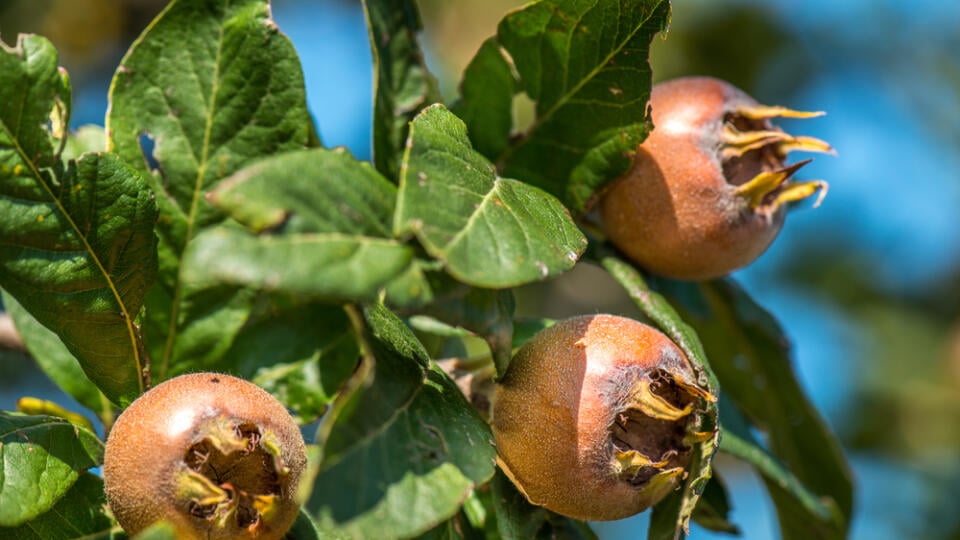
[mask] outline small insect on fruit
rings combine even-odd
[[[266,391],[243,379],[216,373],[194,373],[165,381],[139,397],[118,418],[107,439],[103,472],[106,493],[110,507],[123,529],[132,536],[161,519],[173,525],[178,539],[281,539],[300,512],[295,493],[306,464],[305,444],[297,426],[284,406]]]
[[[687,77],[654,85],[650,101],[654,128],[638,149],[630,172],[611,183],[599,201],[599,213],[609,240],[632,260],[653,273],[678,279],[699,280],[723,276],[752,262],[769,247],[783,226],[786,205],[819,193],[818,203],[827,190],[824,181],[793,182],[790,178],[809,160],[787,165],[784,160],[791,151],[834,152],[826,142],[810,137],[789,135],[772,124],[774,117],[807,118],[822,115],[763,105],[725,81],[706,77]]]
[[[680,349],[665,335],[651,327],[631,319],[609,315],[595,315],[563,320],[537,334],[519,350],[494,393],[492,425],[497,447],[499,466],[532,503],[567,516],[585,520],[613,520],[633,515],[660,501],[686,476],[693,443],[711,438],[713,432],[701,433],[705,400],[715,399],[697,384],[691,365]]]

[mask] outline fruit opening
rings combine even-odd
[[[654,369],[641,377],[632,390],[630,399],[624,408],[616,414],[610,430],[614,453],[614,470],[620,479],[638,488],[644,487],[656,476],[664,471],[679,470],[688,464],[691,450],[684,442],[695,399],[690,391],[679,385],[670,373],[662,369]]]
[[[184,456],[185,471],[181,478],[182,500],[186,501],[186,510],[191,516],[213,522],[222,527],[235,526],[240,529],[254,530],[272,510],[283,489],[281,478],[285,472],[276,450],[278,446],[269,442],[269,434],[265,436],[257,425],[250,423],[237,423],[214,418],[206,431],[206,437],[191,445]]]
[[[782,168],[786,155],[780,151],[779,144],[785,134],[771,125],[769,121],[749,118],[736,113],[727,113],[724,118],[724,137],[727,143],[721,150],[722,173],[729,184],[735,186],[743,185],[763,172],[773,171]]]

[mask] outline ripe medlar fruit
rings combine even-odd
[[[692,442],[705,439],[696,430],[704,399],[710,396],[697,385],[692,367],[680,349],[664,333],[634,320],[609,314],[568,318],[538,333],[518,351],[494,393],[492,425],[501,468],[532,503],[564,515],[583,520],[613,520],[633,515],[662,500],[686,475]]]
[[[167,380],[140,396],[119,416],[110,433],[106,445],[103,474],[108,503],[119,523],[131,537],[160,519],[171,522],[178,538],[201,539],[281,539],[300,512],[295,493],[306,464],[305,445],[299,429],[284,406],[266,391],[243,379],[216,373],[193,373]]]
[[[745,93],[724,81],[706,77],[687,77],[654,85],[650,100],[654,129],[638,148],[631,170],[608,187],[599,200],[599,214],[609,240],[632,260],[653,273],[678,279],[699,280],[723,276],[752,262],[769,247],[783,226],[786,204],[827,192],[825,181],[792,182],[789,178],[810,160],[786,166],[785,159],[790,151],[833,152],[829,144],[815,138],[789,135],[770,123],[776,117],[805,118],[821,115],[761,105]]]

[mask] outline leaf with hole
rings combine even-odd
[[[106,120],[109,148],[138,169],[156,193],[160,212],[157,228],[161,261],[158,285],[149,297],[145,331],[158,378],[165,378],[184,369],[196,351],[202,351],[208,363],[227,350],[250,308],[249,299],[235,289],[220,289],[213,293],[193,290],[179,282],[179,264],[184,249],[197,233],[222,221],[225,215],[206,202],[203,195],[227,176],[258,159],[281,151],[303,148],[308,142],[311,121],[307,110],[301,66],[291,41],[277,30],[267,0],[205,1],[173,0],[128,50],[114,76],[109,93],[110,106]]]

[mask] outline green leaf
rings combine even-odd
[[[19,189],[29,189],[31,177],[39,176],[39,170],[55,166],[59,161],[54,144],[60,146],[64,134],[62,130],[69,116],[70,100],[70,86],[66,72],[58,67],[58,53],[47,39],[40,36],[20,34],[15,48],[11,48],[0,41],[0,168],[5,183],[10,183],[9,188],[18,187],[13,183],[21,184]],[[59,120],[60,132],[51,132],[45,126],[55,118]]]
[[[541,507],[530,504],[524,495],[520,493],[503,473],[499,469],[491,482],[493,510],[495,509],[498,538],[513,540],[537,539],[564,540],[596,540],[596,536],[586,523],[553,513]]]
[[[457,387],[438,369],[432,367],[423,375],[425,352],[409,329],[382,307],[366,309],[364,320],[369,330],[367,340],[376,359],[376,368],[371,385],[360,390],[336,420],[324,449],[325,455],[307,507],[317,519],[322,529],[336,536],[356,538],[403,538],[421,534],[453,516],[474,487],[488,480],[493,473],[495,453],[489,428],[469,405]]]
[[[520,493],[502,471],[498,469],[491,483],[493,497],[492,501],[496,516],[497,531],[502,538],[515,540],[534,538],[545,525],[549,512],[544,508],[530,504],[524,495]]]
[[[54,505],[74,484],[83,472],[102,463],[103,444],[95,434],[74,425],[63,419],[45,416],[29,416],[0,411],[0,507],[0,527],[13,527],[24,523],[50,510]]]
[[[7,528],[0,525],[0,537],[21,540],[69,540],[79,538],[110,538],[110,530],[114,525],[108,514],[103,482],[99,477],[91,473],[81,473],[70,489],[46,512],[19,526]]]
[[[809,490],[787,469],[773,456],[752,439],[748,432],[745,438],[725,429],[721,441],[721,450],[750,464],[761,474],[770,491],[781,517],[781,527],[784,531],[784,536],[799,538],[846,538],[843,529],[843,518],[839,513],[836,506],[831,499],[824,500]]]
[[[703,399],[704,410],[698,417],[699,425],[693,426],[693,431],[712,434],[705,440],[692,445],[688,476],[681,491],[675,492],[655,506],[652,513],[648,539],[672,539],[684,536],[689,529],[689,522],[699,500],[712,474],[712,462],[719,443],[718,409],[716,401],[719,386],[708,361],[699,337],[662,295],[651,289],[638,271],[630,264],[616,257],[600,253],[599,257],[602,265],[621,285],[647,318],[678,345],[690,362],[697,377],[697,383],[713,400]]]
[[[453,112],[464,121],[468,128],[469,136],[476,150],[489,159],[494,160],[506,149],[513,123],[513,97],[519,89],[510,64],[502,53],[496,38],[489,38],[483,43],[475,56],[465,69],[460,91],[462,96],[453,107]]]
[[[69,116],[70,87],[65,73],[57,68],[57,53],[47,40],[34,36],[22,36],[16,48],[0,47],[0,247],[0,285],[42,324],[55,332],[77,358],[86,374],[113,400],[121,405],[130,401],[142,390],[141,369],[144,365],[135,321],[156,269],[156,240],[152,232],[157,206],[139,175],[111,154],[89,154],[64,166],[57,153],[64,137],[64,126]]]
[[[792,370],[788,342],[776,321],[730,279],[695,284],[664,281],[661,286],[685,312],[684,318],[694,326],[710,353],[711,363],[726,397],[741,411],[750,423],[766,433],[770,452],[809,490],[821,498],[830,499],[840,511],[840,523],[823,522],[797,504],[797,495],[783,490],[776,481],[765,480],[778,511],[784,538],[842,538],[849,524],[852,505],[852,487],[849,469],[838,442],[803,392]]]
[[[495,290],[472,287],[456,282],[441,274],[433,280],[433,289],[436,296],[433,302],[421,311],[426,314],[455,327],[463,328],[484,339],[490,349],[498,376],[502,376],[506,371],[512,356],[513,346],[513,317],[515,306],[512,290]]]
[[[429,254],[443,262],[447,271],[458,280],[478,287],[505,288],[548,278],[572,268],[586,246],[586,240],[560,202],[545,192],[515,180],[498,177],[494,168],[483,156],[471,148],[463,122],[441,105],[434,105],[421,112],[412,123],[402,170],[394,231],[399,236],[415,234]]]
[[[358,161],[343,148],[330,150],[319,148],[285,153],[262,160],[229,177],[208,195],[208,200],[233,218],[257,232],[270,229],[288,233],[338,233],[390,238],[397,189],[385,179],[368,163]]]
[[[307,305],[275,308],[267,313],[254,317],[237,336],[231,348],[212,369],[232,373],[252,381],[269,392],[294,411],[299,422],[305,424],[315,420],[324,413],[343,383],[354,370],[359,353],[356,340],[350,328],[348,320],[341,307]]]
[[[120,405],[131,402],[142,390],[141,370],[144,366],[135,320],[156,270],[156,239],[152,231],[157,212],[153,197],[137,173],[111,154],[86,154],[63,170],[57,161],[53,168],[41,168],[41,163],[55,159],[51,155],[34,159],[25,145],[33,137],[27,129],[16,133],[13,117],[0,117],[0,260],[0,284],[39,322],[56,333],[81,365],[87,376],[112,400]],[[53,56],[54,67],[57,59],[51,49],[27,53]],[[0,88],[19,82],[0,77]]]
[[[43,372],[57,385],[81,404],[94,412],[102,419],[112,417],[112,406],[100,390],[90,380],[83,371],[75,356],[67,348],[55,333],[42,325],[11,296],[4,292],[2,297],[3,305],[13,320],[18,333],[22,338],[27,349]]]
[[[176,540],[176,532],[172,524],[165,521],[158,521],[137,534],[134,538],[134,540]]]
[[[528,182],[562,198],[575,212],[582,212],[588,200],[601,185],[628,170],[633,152],[650,129],[646,111],[651,85],[651,73],[648,60],[651,39],[666,28],[669,17],[669,2],[661,0],[542,0],[510,13],[499,24],[496,39],[520,77],[518,85],[537,105],[534,123],[522,132],[494,160],[504,175]],[[504,62],[493,58],[498,51],[491,45],[484,46],[466,74],[462,87],[469,119],[481,121],[476,129],[469,123],[471,133],[476,132],[487,149],[502,136],[502,120],[511,103],[507,99],[514,85],[504,70]],[[483,118],[479,112],[489,110],[495,118]]]
[[[436,81],[427,68],[417,41],[417,34],[423,29],[416,3],[412,0],[364,0],[363,4],[365,9],[374,65],[375,104],[373,130],[373,155],[377,170],[390,179],[398,179],[409,123],[426,105],[441,101]]]
[[[430,360],[426,350],[408,327],[393,313],[380,304],[371,304],[363,307],[362,320],[363,340],[367,347],[365,362],[371,361],[375,363],[372,381],[365,381],[368,386],[352,395],[343,410],[335,419],[329,438],[316,441],[323,445],[325,466],[331,464],[332,456],[338,455],[359,444],[363,440],[372,436],[391,420],[396,411],[406,408],[426,381],[426,373]],[[363,414],[357,414],[358,407],[366,410]]]
[[[430,283],[428,271],[435,266],[435,262],[414,258],[407,270],[388,284],[384,291],[385,297],[384,302],[389,306],[401,308],[415,308],[430,304],[434,301],[435,295]]]
[[[285,540],[323,540],[325,538],[317,525],[310,516],[308,512],[301,510],[293,524],[284,537]]]
[[[196,288],[181,283],[178,307],[175,313],[149,307],[172,306],[172,299],[164,287],[152,287],[147,302],[147,310],[143,329],[150,353],[154,361],[154,374],[159,376],[153,383],[186,372],[211,369],[231,346],[236,335],[243,327],[249,316],[255,296],[255,292],[226,285]],[[171,324],[170,316],[176,316],[179,324]]]
[[[160,273],[158,283],[147,302],[148,336],[159,380],[190,366],[193,352],[204,351],[208,363],[227,350],[231,340],[240,328],[251,297],[236,288],[219,288],[213,292],[196,292],[179,281],[180,258],[187,245],[200,231],[222,222],[224,215],[205,200],[203,195],[225,177],[264,156],[304,147],[308,143],[310,119],[306,105],[302,71],[292,43],[277,29],[265,0],[175,0],[155,19],[125,55],[111,83],[107,128],[109,147],[142,173],[156,193],[160,211],[157,229],[160,239]],[[208,318],[213,314],[222,313],[226,313],[218,324]]]
[[[406,271],[413,257],[412,249],[395,241],[371,237],[328,233],[257,236],[229,226],[209,230],[196,237],[185,253],[182,279],[193,287],[202,288],[223,284],[243,286],[267,292],[281,292],[294,295],[305,301],[340,302],[375,299],[381,289]]]
[[[206,287],[218,284],[231,284],[300,295],[302,299],[330,302],[374,299],[392,281],[408,278],[413,266],[413,250],[389,238],[396,189],[368,164],[358,162],[344,150],[314,149],[283,154],[262,161],[231,176],[209,195],[213,203],[253,230],[270,232],[257,237],[227,229],[210,230],[199,236],[184,256],[183,280],[193,287]],[[418,300],[417,291],[407,288],[405,298],[396,293],[393,298],[411,302]],[[283,266],[277,261],[290,261]]]

